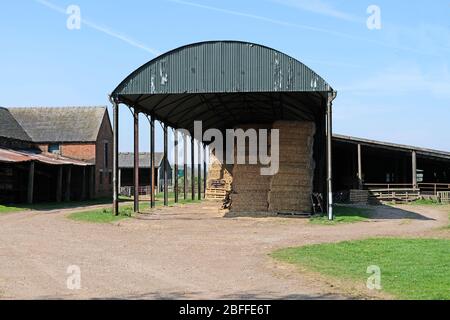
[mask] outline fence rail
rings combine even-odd
[[[381,189],[389,191],[392,190],[407,189],[420,191],[421,194],[426,195],[432,195],[437,196],[439,191],[440,192],[450,191],[450,183],[418,183],[416,189],[412,183],[365,183],[364,188],[370,191],[373,190],[377,190]]]

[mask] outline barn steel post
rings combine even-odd
[[[336,92],[328,92],[327,111],[327,193],[328,193],[327,197],[328,201],[327,200],[328,206],[327,211],[329,220],[334,220],[333,211],[333,202],[332,179],[332,102],[336,96]]]
[[[137,213],[139,212],[139,113],[135,108],[133,113],[134,123],[134,212]]]
[[[178,154],[179,156],[178,147],[178,133],[175,129],[174,134],[174,168],[173,172],[174,186],[174,198],[175,203],[179,203],[178,190]]]
[[[183,186],[184,200],[187,200],[187,191],[188,185],[187,174],[188,170],[187,166],[188,156],[188,150],[187,135],[185,134],[183,138],[184,142],[184,146],[183,151],[184,152],[183,159],[184,157],[183,164],[183,175],[184,177]]]
[[[163,127],[164,135],[164,162],[163,166],[164,182],[164,206],[168,206],[168,162],[169,164],[168,157],[168,129],[166,124],[165,123]]]
[[[35,166],[35,162],[33,161],[30,162],[29,170],[28,181],[27,200],[28,204],[32,204],[33,203],[34,193],[34,184]]]
[[[357,175],[358,181],[358,187],[361,191],[363,189],[363,185],[362,170],[362,149],[361,144],[359,144],[357,145],[358,163],[358,171]]]
[[[417,189],[418,185],[417,184],[417,159],[416,152],[414,149],[412,152],[412,180],[413,188],[416,189]]]
[[[118,171],[119,163],[118,159],[119,153],[119,106],[117,102],[114,98],[110,97],[113,107],[113,214],[117,216],[119,213],[119,208],[118,197],[119,193],[118,182]]]
[[[197,169],[198,173],[197,176],[198,196],[198,200],[201,200],[202,194],[202,180],[201,182],[202,174],[201,162],[202,154],[202,145],[200,141],[198,141],[198,151],[197,149],[198,157],[198,162]]]
[[[194,139],[192,135],[191,138],[191,199],[194,200],[195,200],[195,152]]]
[[[151,118],[150,125],[150,129],[151,137],[150,135],[151,145],[151,174],[151,208],[155,208],[155,179],[156,181],[155,172],[155,121],[153,115]]]
[[[57,202],[61,202],[62,200],[62,182],[63,170],[63,166],[59,166],[58,169],[57,177],[56,196],[56,200]]]
[[[203,187],[204,193],[203,197],[206,198],[207,180],[207,170],[206,163],[207,153],[207,149],[206,144],[203,149]]]

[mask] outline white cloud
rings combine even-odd
[[[107,27],[101,26],[93,22],[89,21],[85,19],[81,19],[81,23],[86,26],[90,28],[103,33],[117,39],[122,41],[130,45],[148,52],[154,55],[158,55],[159,51],[135,40],[128,36],[114,31]],[[38,3],[56,12],[66,15],[66,9],[58,6],[46,0],[34,0]]]

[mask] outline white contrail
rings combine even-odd
[[[130,45],[135,47],[146,51],[154,55],[158,55],[161,53],[157,50],[149,47],[144,44],[132,39],[128,36],[118,33],[106,27],[101,26],[94,23],[85,19],[81,19],[81,23],[92,29],[96,30],[103,33],[120,40]],[[66,9],[58,6],[46,0],[36,0],[34,1],[52,10],[62,14],[67,15]]]
[[[421,51],[414,48],[386,43],[386,42],[374,40],[362,37],[354,36],[347,33],[339,32],[328,29],[321,28],[305,25],[293,23],[275,19],[270,18],[263,16],[246,13],[232,10],[215,7],[201,4],[193,2],[182,0],[167,0],[167,1],[179,4],[215,11],[237,16],[245,17],[253,19],[267,22],[287,27],[292,27],[318,32],[324,33],[336,36],[353,40],[361,41],[374,44],[381,46],[398,50],[402,50],[419,54],[433,56],[441,56],[436,54]]]

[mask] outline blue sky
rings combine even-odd
[[[318,73],[339,92],[334,105],[334,131],[338,133],[450,151],[450,0],[417,1],[395,0],[239,0],[220,1],[204,0],[117,0],[113,1],[101,0],[20,0],[3,2],[0,14],[0,27],[2,38],[0,66],[1,71],[0,106],[48,106],[109,105],[107,96],[126,75],[158,54],[189,43],[207,40],[227,39],[248,41],[263,44],[287,53],[306,64]],[[121,151],[132,151],[132,116],[125,106],[121,112]],[[69,30],[66,26],[67,16],[64,11],[70,5],[79,5],[83,22],[80,30]],[[381,11],[381,30],[369,30],[366,25],[369,5],[377,5]],[[149,150],[148,122],[141,117],[141,150]],[[157,149],[162,150],[161,139],[157,139]]]

